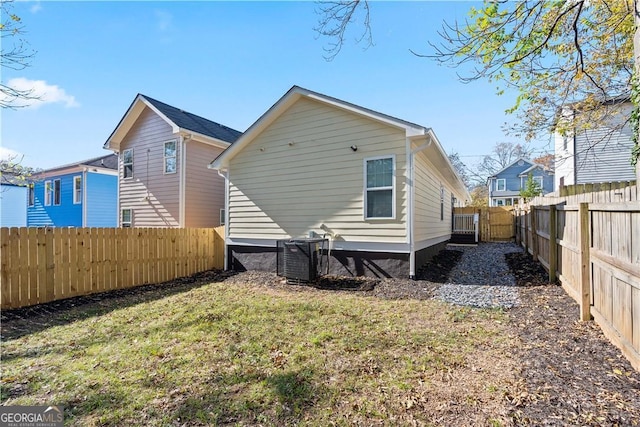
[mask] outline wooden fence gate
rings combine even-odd
[[[454,228],[456,215],[462,215],[479,214],[479,237],[480,241],[491,242],[511,241],[515,239],[515,220],[513,207],[508,206],[506,207],[470,207],[454,208]]]

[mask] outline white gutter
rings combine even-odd
[[[224,198],[225,220],[225,231],[224,260],[224,269],[225,271],[229,269],[227,252],[227,241],[229,233],[229,173],[228,169],[223,171],[219,170],[217,171],[219,175],[225,179],[225,194]]]
[[[414,205],[415,193],[414,178],[415,174],[414,171],[415,155],[429,147],[432,143],[432,138],[427,132],[429,138],[428,142],[413,149],[411,149],[411,140],[414,138],[408,137],[406,138],[408,165],[408,218],[407,218],[410,253],[410,273],[409,275],[410,279],[415,279],[416,272],[415,249],[414,222]]]

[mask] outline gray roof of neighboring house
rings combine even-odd
[[[149,97],[143,94],[140,94],[178,127],[227,142],[232,143],[236,141],[242,134],[241,132],[220,124],[196,115],[177,108],[164,103]]]
[[[53,171],[81,165],[106,168],[116,170],[118,169],[118,156],[115,154],[109,154],[107,155],[93,158],[81,161],[71,163],[64,165],[58,166],[44,170],[43,172]]]

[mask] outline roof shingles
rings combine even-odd
[[[139,95],[143,97],[177,126],[181,128],[214,138],[220,140],[231,143],[235,142],[243,133],[204,118],[169,105],[142,94]]]

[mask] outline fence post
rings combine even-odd
[[[524,229],[524,251],[526,255],[528,252],[529,239],[528,236],[529,232],[530,214],[530,207],[528,206],[529,210],[527,214],[526,210],[523,215]]]
[[[538,261],[538,246],[537,225],[536,210],[535,206],[531,206],[531,213],[530,211],[531,218],[531,222],[532,234],[531,232],[532,239],[531,243],[532,251],[532,258],[534,261]]]
[[[557,209],[555,205],[551,205],[549,209],[549,277],[549,282],[553,284],[556,280],[557,262]]]
[[[38,302],[47,302],[55,300],[55,289],[54,270],[55,266],[54,251],[54,241],[53,236],[54,232],[54,228],[47,227],[45,230],[45,250],[46,276],[46,288],[44,297],[47,299],[43,301],[42,299]]]
[[[581,266],[579,283],[581,300],[580,301],[580,321],[587,321],[591,319],[590,309],[591,297],[591,289],[590,272],[591,268],[590,261],[590,216],[588,203],[580,203],[579,208],[579,213],[580,229],[579,233]]]

